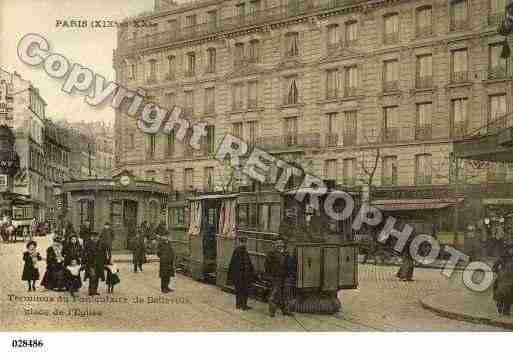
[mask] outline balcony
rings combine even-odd
[[[293,147],[305,148],[320,147],[320,133],[299,133],[297,134],[290,134],[279,136],[268,136],[259,138],[257,142],[257,146],[261,149],[266,150],[284,150]]]
[[[381,181],[381,185],[384,186],[393,186],[397,185],[397,176],[382,176]]]
[[[383,41],[385,45],[389,45],[396,44],[399,42],[399,32],[393,32],[395,33],[384,34],[384,36]]]
[[[389,128],[384,128],[382,134],[382,142],[385,143],[396,143],[400,141],[400,128],[398,127],[387,127]]]
[[[416,36],[419,38],[428,37],[432,35],[432,26],[425,26],[421,27],[417,27],[416,30]]]
[[[417,175],[415,178],[415,184],[418,185],[428,185],[432,184],[432,179],[431,175]]]
[[[326,99],[329,100],[337,99],[338,97],[338,89],[336,88],[328,88],[327,91],[326,95]]]
[[[454,83],[468,82],[469,80],[469,72],[467,71],[459,71],[455,72],[451,72],[451,82]]]
[[[494,66],[489,68],[487,71],[487,79],[490,80],[504,79],[510,77],[508,70],[506,66]]]
[[[354,97],[358,95],[358,88],[356,87],[350,87],[348,86],[344,88],[344,97]]]
[[[383,82],[383,92],[387,93],[388,92],[394,92],[399,90],[399,81],[397,80],[393,81],[387,81]]]
[[[454,139],[462,139],[466,137],[468,129],[467,128],[467,124],[465,123],[456,123],[452,126],[451,131],[451,138]]]
[[[499,12],[501,13],[492,13],[488,14],[487,19],[488,25],[491,26],[495,26],[501,24],[505,18],[505,13],[503,12]]]
[[[415,84],[415,88],[418,89],[428,89],[433,88],[433,77],[431,76],[417,76],[416,79]]]
[[[415,139],[418,140],[428,140],[432,139],[432,126],[430,125],[425,125],[423,126],[419,126],[415,128]]]
[[[331,147],[337,146],[338,145],[339,135],[334,133],[329,133],[325,135],[325,142],[326,146]]]
[[[466,30],[468,27],[468,19],[459,20],[453,19],[452,18],[450,25],[450,30],[453,31],[459,31]]]

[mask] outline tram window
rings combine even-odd
[[[111,203],[111,220],[112,224],[117,225],[123,224],[122,223],[122,202],[117,201]]]
[[[249,205],[245,204],[241,204],[238,206],[238,210],[237,212],[238,216],[237,220],[238,226],[243,227],[248,227],[249,225],[248,219]]]
[[[260,204],[259,219],[259,227],[262,231],[279,232],[280,222],[281,219],[280,206],[279,204]]]
[[[182,208],[170,208],[169,222],[171,226],[183,226],[184,224],[184,209]]]
[[[215,208],[209,208],[208,211],[208,224],[212,225],[216,225],[216,212]]]

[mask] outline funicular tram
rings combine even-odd
[[[269,283],[265,280],[264,266],[266,254],[272,249],[274,240],[281,239],[287,243],[287,250],[295,257],[297,264],[295,299],[291,304],[295,311],[313,313],[335,313],[342,307],[337,294],[340,289],[355,289],[358,285],[358,246],[351,228],[352,221],[358,207],[360,193],[349,193],[355,201],[355,209],[347,219],[338,221],[332,219],[326,214],[325,204],[332,191],[322,194],[316,193],[316,189],[301,189],[304,202],[297,201],[297,191],[282,193],[275,191],[263,191],[241,192],[234,194],[210,194],[198,196],[189,200],[190,223],[187,237],[190,252],[189,267],[191,276],[196,280],[211,281],[222,287],[226,287],[227,272],[237,236],[243,236],[248,241],[246,245],[259,279],[255,284],[255,291],[264,293],[270,289]],[[320,201],[316,209],[309,203],[313,195]],[[345,204],[338,199],[333,206],[342,208]]]

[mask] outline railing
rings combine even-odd
[[[415,128],[415,139],[418,140],[427,140],[432,139],[432,126],[430,125],[426,125],[424,126],[420,126]]]
[[[492,26],[493,25],[498,25],[502,23],[505,18],[505,13],[503,12],[499,12],[501,13],[492,13],[488,14],[487,19],[488,25]]]
[[[425,37],[431,36],[432,34],[432,26],[424,26],[422,27],[417,27],[416,30],[416,36],[420,38]]]
[[[328,100],[332,99],[336,99],[338,96],[338,89],[336,88],[328,88],[327,91],[326,97]]]
[[[432,183],[432,179],[431,175],[417,175],[415,178],[415,184],[418,185],[429,185]]]
[[[415,83],[415,87],[418,89],[422,89],[431,88],[433,87],[433,77],[431,76],[417,76],[416,79]]]
[[[387,143],[395,143],[400,141],[400,128],[396,127],[387,127],[389,128],[384,128],[382,134],[382,142]]]
[[[456,20],[452,19],[450,25],[450,30],[452,31],[456,31],[463,30],[467,29],[468,25],[468,21],[467,19],[461,20]]]
[[[312,147],[320,147],[320,133],[299,133],[297,134],[289,134],[281,136],[268,136],[259,138],[257,142],[257,146],[262,149],[274,150],[285,149],[292,146],[307,148]]]
[[[345,87],[344,90],[344,97],[353,97],[358,95],[358,88],[356,87]]]
[[[469,81],[469,72],[467,71],[458,71],[456,72],[451,72],[451,82],[455,83],[460,82],[465,82]]]
[[[385,45],[395,44],[399,42],[399,32],[393,32],[395,33],[384,34],[384,36],[383,41]]]
[[[498,79],[503,79],[509,77],[509,75],[508,70],[506,66],[492,66],[494,67],[490,67],[487,71],[487,79],[491,80]]]
[[[333,146],[337,146],[338,144],[339,135],[334,133],[329,133],[325,135],[325,144],[330,147]]]
[[[392,186],[397,185],[397,176],[382,176],[381,181],[381,185],[384,186]]]
[[[235,16],[222,19],[218,19],[217,23],[213,22],[207,22],[189,26],[171,31],[168,30],[146,36],[133,39],[128,39],[119,44],[115,55],[121,55],[126,54],[138,49],[160,46],[169,42],[185,40],[197,36],[201,36],[214,33],[220,31],[229,31],[241,27],[266,23],[270,21],[274,21],[315,11],[326,10],[341,7],[354,6],[367,0],[305,0],[282,6],[269,7],[244,16]],[[141,17],[137,19],[142,19],[145,17]]]
[[[387,81],[383,82],[383,91],[386,92],[398,91],[399,89],[399,81],[395,80],[396,81]]]

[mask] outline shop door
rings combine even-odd
[[[137,225],[137,221],[138,203],[135,201],[129,200],[124,200],[123,218],[126,227],[136,226]]]

